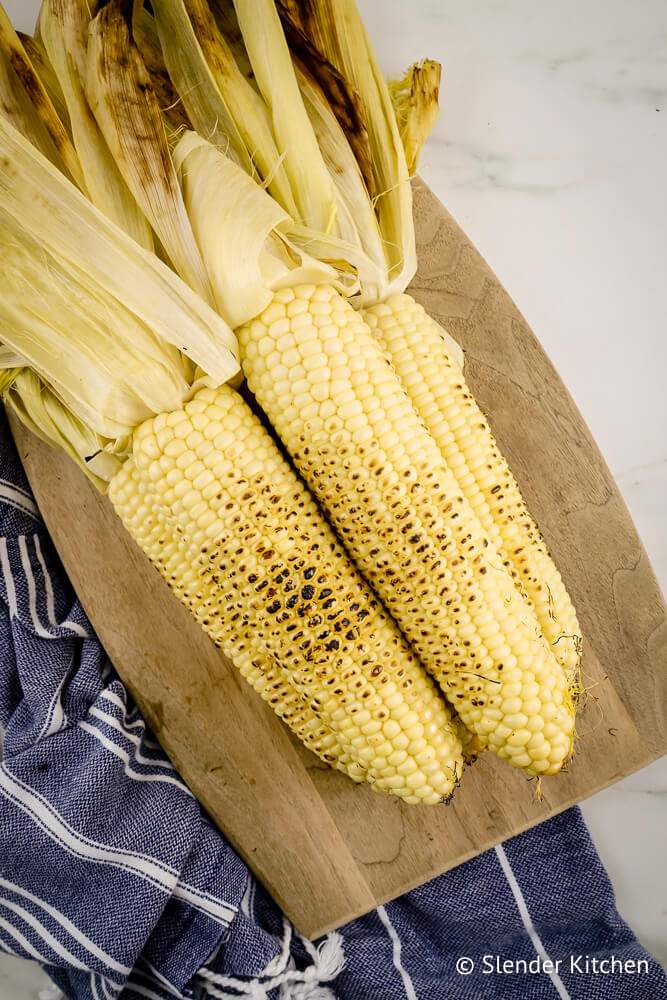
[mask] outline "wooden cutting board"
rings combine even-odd
[[[420,266],[413,293],[466,349],[468,380],[487,414],[564,576],[578,610],[584,634],[584,680],[591,691],[578,722],[578,753],[565,774],[543,781],[543,800],[536,801],[535,784],[487,753],[466,775],[450,807],[411,807],[355,785],[304,750],[207,639],[122,528],[111,509],[70,461],[15,425],[15,434],[33,489],[66,568],[110,656],[178,770],[221,829],[301,931],[313,938],[566,808],[655,759],[666,751],[667,632],[664,602],[645,553],[619,492],[577,409],[530,330],[479,254],[428,189],[418,182],[415,193]]]

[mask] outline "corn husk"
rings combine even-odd
[[[274,129],[282,129],[285,146],[285,164],[296,202],[301,198],[300,215],[315,214],[303,204],[303,198],[311,199],[319,214],[319,223],[309,225],[294,218],[285,233],[300,252],[313,256],[335,268],[343,288],[363,290],[362,301],[374,301],[386,284],[384,250],[370,200],[349,144],[318,83],[307,68],[298,61],[290,68],[285,38],[272,0],[241,0],[234,11],[231,6],[218,2],[214,6],[218,22],[230,35],[228,42],[242,65],[244,52],[254,80],[271,111]],[[313,181],[321,177],[323,165],[329,177],[323,179],[319,194]]]
[[[60,448],[74,460],[101,492],[105,492],[110,482],[122,466],[125,456],[113,452],[113,444],[90,429],[69,410],[49,385],[29,368],[0,373],[0,395],[22,422],[34,433],[49,444]]]
[[[6,119],[53,162],[60,166],[62,162],[41,124],[37,119],[18,78],[4,52],[0,48],[0,114]]]
[[[44,124],[40,119],[19,75],[14,68],[16,63],[15,54],[6,44],[7,34],[1,23],[6,16],[0,7],[0,114],[9,121],[59,169],[66,172],[65,165]]]
[[[359,305],[382,300],[387,293],[387,278],[385,252],[376,216],[357,160],[338,120],[320,87],[305,69],[297,68],[297,76],[301,92],[311,125],[337,192],[339,207],[337,217],[341,243],[329,234],[323,239],[317,239],[318,250],[316,254],[331,262],[339,261],[341,268],[351,264],[358,274],[360,289]],[[302,237],[295,226],[292,234],[300,243]],[[315,253],[312,245],[313,235],[311,230],[309,237],[311,252]]]
[[[92,205],[7,122],[0,117],[0,217],[4,280],[1,317],[2,340],[30,361],[57,389],[68,405],[76,398],[92,408],[90,413],[69,407],[91,427],[111,438],[120,434],[95,425],[94,415],[99,409],[98,393],[91,390],[92,378],[105,380],[107,368],[122,375],[131,389],[128,404],[124,380],[105,390],[111,400],[118,384],[121,403],[109,407],[108,420],[128,426],[143,416],[141,405],[157,413],[174,408],[193,387],[195,366],[205,373],[195,384],[220,385],[239,373],[237,340],[231,330],[213,310],[153,254],[147,252]],[[61,331],[63,356],[69,352],[68,327],[79,337],[82,357],[90,350],[90,369],[85,371],[72,362],[67,382],[58,367],[63,359],[52,351],[54,324]],[[136,402],[137,384],[144,379],[140,404]]]
[[[197,241],[207,265],[220,312],[232,328],[236,328],[260,314],[270,303],[277,288],[290,284],[321,282],[334,283],[342,292],[351,291],[339,279],[334,269],[297,248],[288,238],[292,223],[285,210],[248,176],[242,168],[197,134],[190,131],[181,138],[174,152],[174,160],[179,173],[184,199]]]
[[[203,53],[221,95],[227,101],[237,129],[251,158],[259,180],[293,218],[297,212],[297,207],[278,145],[272,130],[270,116],[263,100],[255,88],[251,86],[238,66],[233,52],[219,29],[206,0],[184,0],[187,11]]]
[[[23,43],[14,29],[4,9],[0,3],[0,75],[4,79],[0,87],[5,94],[9,90],[14,90],[16,103],[20,109],[18,113],[22,126],[20,130],[46,153],[53,162],[62,167],[76,183],[82,179],[81,167],[70,137]],[[17,95],[16,89],[18,85],[23,93]]]
[[[437,120],[439,113],[439,95],[441,79],[441,65],[433,60],[425,60],[411,66],[403,78],[388,84],[409,171],[412,176],[416,171],[422,149]]]
[[[273,119],[253,80],[249,82],[245,75],[250,65],[233,9],[216,3],[217,21],[205,0],[157,0],[153,7],[166,62],[199,135],[244,167],[249,176],[262,184],[292,220],[280,226],[281,237],[292,243],[290,253],[300,268],[310,254],[309,241],[316,240],[319,260],[340,270],[340,288],[359,288],[354,274],[362,275],[366,286],[374,289],[382,282],[385,265],[376,223],[375,247],[369,237],[364,244],[357,229],[356,216],[374,218],[367,195],[362,209],[363,185],[359,181],[359,170],[340,129],[326,106],[319,114],[313,110],[312,116],[327,133],[329,118],[337,130],[333,135],[329,129],[327,153],[332,171],[349,170],[349,176],[333,182],[312,126],[300,95],[296,102],[299,128],[305,124],[317,163],[326,176],[327,202],[325,230],[306,225],[289,170],[290,156],[282,162],[271,130]],[[274,25],[267,35],[272,48],[266,57],[272,66],[286,56],[292,85],[298,86],[274,11]],[[278,162],[278,172],[273,168],[269,177],[263,179],[258,152],[263,142],[260,124],[269,129],[272,155]],[[237,308],[226,309],[217,291],[216,300],[224,315],[238,315]],[[221,142],[222,124],[229,130],[228,143]],[[222,35],[221,24],[233,33],[231,40]],[[225,198],[224,190],[212,191],[212,198]],[[317,168],[307,174],[310,187]],[[357,201],[347,194],[354,191]]]
[[[153,10],[164,61],[174,86],[181,99],[194,128],[207,139],[217,145],[244,166],[249,173],[253,172],[252,160],[236,128],[231,112],[219,91],[202,51],[182,0],[156,0]]]
[[[403,291],[416,272],[416,252],[412,214],[412,197],[409,171],[388,87],[379,67],[354,0],[276,0],[283,22],[294,25],[295,29],[306,35],[324,60],[331,63],[358,96],[368,132],[374,180],[373,187],[375,208],[384,244],[390,291]]]
[[[69,407],[95,431],[111,439],[121,438],[154,413],[177,408],[188,393],[188,380],[177,349],[164,347],[152,331],[112,296],[100,289],[85,272],[57,259],[15,226],[7,225],[0,212],[0,243],[3,255],[3,294],[0,298],[0,325],[5,345],[12,348],[54,388]]]
[[[69,119],[69,115],[63,92],[57,77],[44,48],[39,40],[18,31],[18,36],[32,65],[49,97],[59,119],[71,140],[71,125]]]
[[[145,66],[149,74],[156,97],[167,126],[172,133],[178,133],[184,129],[191,129],[192,125],[182,101],[172,82],[167,69],[162,52],[155,17],[142,5],[135,5],[133,24],[133,39],[140,53]]]
[[[233,53],[237,66],[254,89],[259,93],[250,61],[244,43],[242,34],[233,4],[227,0],[209,0],[209,7],[221,34]]]
[[[189,0],[156,0],[153,7],[164,59],[175,87],[197,132],[239,162],[250,175],[256,177],[285,208],[291,215],[297,211],[264,105],[237,66],[204,2]],[[211,66],[207,60],[207,53],[211,58]]]
[[[86,94],[97,122],[127,186],[157,235],[175,271],[209,304],[214,305],[212,288],[189,222],[173,163],[161,113],[149,76],[137,47],[132,41],[121,0],[110,0],[90,25],[87,58]]]
[[[39,37],[57,76],[65,98],[71,123],[74,143],[83,173],[81,188],[94,204],[138,243],[147,249],[153,249],[153,239],[150,227],[122,177],[87,103],[84,88],[86,65],[87,33],[91,17],[88,5],[80,0],[43,0],[39,21]]]
[[[329,109],[341,128],[354,155],[369,194],[373,197],[375,193],[375,174],[372,160],[373,156],[363,106],[358,93],[349,80],[344,77],[307,33],[307,22],[302,19],[298,10],[291,8],[294,16],[287,16],[288,5],[279,6],[285,35],[292,57],[302,74],[306,73],[323,94]]]
[[[16,373],[26,364],[26,359],[11,347],[0,343],[0,395],[10,386]]]
[[[269,111],[274,135],[279,149],[284,156],[285,169],[299,213],[295,221],[300,221],[310,228],[326,233],[337,235],[337,200],[333,184],[306,113],[288,48],[273,0],[235,0],[235,9],[258,87]]]

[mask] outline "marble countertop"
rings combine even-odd
[[[621,488],[663,586],[667,591],[667,396],[663,382],[667,361],[667,298],[664,291],[667,248],[667,6],[660,0],[629,4],[623,0],[562,0],[557,4],[536,4],[526,0],[411,0],[359,0],[384,69],[397,74],[413,60],[427,55],[444,62],[443,112],[419,171],[480,249],[536,331],[587,420]],[[582,809],[616,889],[619,909],[646,947],[667,964],[667,870],[664,865],[664,831],[667,827],[667,758],[586,801]],[[35,998],[44,983],[36,969],[4,957],[0,962],[0,1000]],[[30,31],[37,0],[4,0],[11,16]]]

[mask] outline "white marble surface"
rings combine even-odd
[[[667,396],[663,384],[667,361],[667,298],[664,291],[667,254],[667,7],[662,0],[561,0],[555,5],[524,0],[360,0],[384,68],[394,73],[425,54],[445,63],[443,115],[423,160],[422,174],[473,239],[520,306],[556,364],[593,431],[624,494],[663,585],[667,590]],[[667,964],[667,868],[664,864],[664,837],[667,826],[667,762],[663,760],[592,798],[582,808],[616,889],[619,908],[645,945]],[[0,1000],[36,998],[39,976],[12,960],[0,959]],[[36,0],[4,0],[11,14],[29,29]]]

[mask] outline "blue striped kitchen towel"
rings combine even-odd
[[[616,911],[612,888],[577,809],[569,811],[442,876],[316,943],[302,940],[210,822],[163,755],[109,663],[57,559],[14,450],[4,416],[0,413],[0,727],[4,744],[0,766],[0,950],[42,963],[56,986],[43,995],[88,1000],[252,997],[256,1000],[479,1000],[486,998],[609,998],[667,1000],[667,981],[661,967],[644,951]]]

